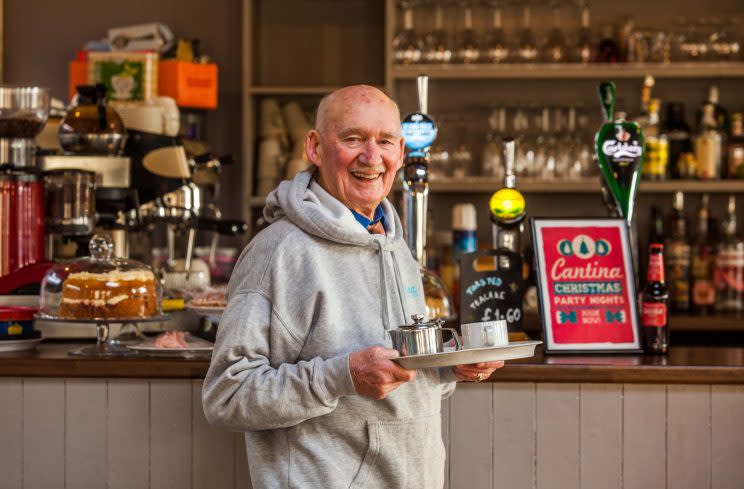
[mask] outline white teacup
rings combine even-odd
[[[492,321],[462,324],[461,329],[464,349],[508,345],[508,337],[507,322],[504,320]]]

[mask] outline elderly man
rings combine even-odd
[[[398,107],[384,93],[370,86],[354,86],[338,90],[320,101],[315,129],[308,132],[304,150],[315,168],[280,184],[268,197],[264,215],[271,224],[244,249],[229,284],[229,301],[221,321],[212,361],[203,389],[204,412],[211,423],[244,432],[253,488],[442,488],[445,456],[440,430],[440,401],[452,392],[455,379],[481,381],[501,366],[500,362],[457,367],[453,369],[408,371],[390,359],[397,356],[386,331],[407,323],[412,314],[426,311],[419,269],[403,239],[400,220],[386,198],[405,156]]]

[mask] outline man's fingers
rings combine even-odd
[[[394,364],[394,368],[390,370],[394,379],[399,381],[406,382],[412,380],[416,375],[416,371],[403,368],[396,364]]]
[[[371,352],[373,359],[390,359],[399,357],[400,355],[398,351],[394,349],[379,347],[375,347]]]

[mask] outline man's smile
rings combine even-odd
[[[381,172],[375,171],[373,172],[357,170],[353,170],[349,173],[356,179],[362,181],[374,181],[382,177],[385,172]]]

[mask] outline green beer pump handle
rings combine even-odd
[[[599,93],[600,103],[602,107],[605,122],[612,122],[614,118],[614,114],[616,97],[616,87],[614,82],[610,81],[608,82],[601,82],[598,89]]]

